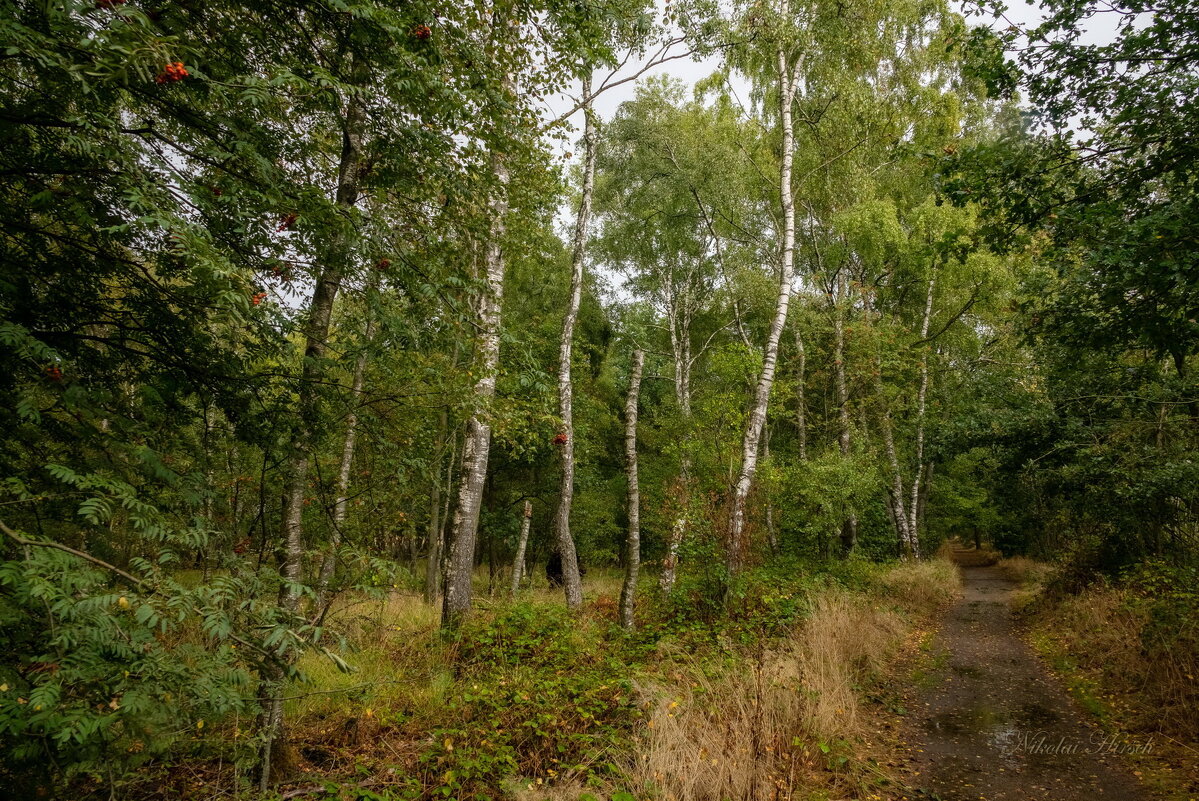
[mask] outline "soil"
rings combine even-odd
[[[1114,740],[1087,718],[1064,688],[1017,633],[1009,601],[1017,584],[998,567],[978,564],[978,551],[959,549],[954,552],[964,580],[964,596],[951,608],[935,642],[933,663],[909,716],[907,738],[915,775],[909,776],[910,797],[948,801],[1022,801],[1034,799],[1093,801],[1106,798],[1131,801],[1148,798],[1120,754],[1137,744]]]

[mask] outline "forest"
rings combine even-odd
[[[791,799],[1195,799],[1199,781],[1199,45],[1199,2],[1043,0],[1015,10],[990,0],[0,0],[0,797],[18,799],[316,799],[320,801],[787,801]]]

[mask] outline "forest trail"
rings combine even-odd
[[[962,569],[964,596],[951,608],[934,646],[941,655],[913,706],[908,739],[913,753],[912,766],[920,772],[910,781],[920,797],[956,801],[1047,799],[1066,801],[1109,798],[1130,801],[1148,797],[1100,729],[1084,718],[1067,692],[1015,631],[1010,603],[1016,584],[1000,567],[977,564],[976,551],[955,548],[953,557]]]

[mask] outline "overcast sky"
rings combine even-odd
[[[669,75],[691,85],[709,76],[720,67],[720,56],[713,56],[704,60],[676,59],[653,69],[640,79],[653,75]],[[1029,4],[1016,0],[1003,19],[994,20],[977,16],[968,17],[967,22],[971,27],[985,23],[995,28],[1007,28],[1011,23],[1025,29],[1038,25],[1044,16],[1038,4]],[[638,81],[626,83],[604,92],[595,102],[595,108],[601,119],[610,120],[621,103],[634,98]],[[1111,41],[1115,32],[1116,14],[1100,14],[1088,21],[1087,30],[1082,38],[1083,42]],[[562,95],[548,100],[547,116],[559,115],[577,103],[577,88],[573,97]],[[620,75],[631,75],[643,66],[645,61],[627,65]],[[577,150],[574,145],[558,147],[559,155]],[[576,113],[571,120],[575,125],[581,124],[581,113]],[[742,83],[733,87],[739,92],[747,87]],[[959,9],[964,8],[960,0],[951,0]],[[597,73],[596,83],[606,74]],[[570,139],[578,139],[577,130]],[[659,9],[663,3],[658,0]]]

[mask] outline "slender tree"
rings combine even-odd
[[[511,593],[514,597],[519,591],[524,569],[527,546],[530,532],[532,515],[532,504],[531,500],[526,499],[524,503],[521,526],[516,553],[513,562],[511,584]]]
[[[575,543],[570,528],[571,509],[574,493],[575,459],[575,433],[574,429],[572,367],[574,335],[582,291],[593,195],[598,135],[596,131],[592,103],[591,77],[587,75],[582,82],[582,109],[584,116],[582,186],[572,242],[570,295],[562,329],[558,367],[559,414],[561,421],[561,475],[559,497],[553,524],[555,546],[561,558],[563,583],[568,608],[575,610],[582,605],[582,585]]]
[[[627,515],[628,521],[625,548],[625,573],[620,600],[620,623],[624,629],[634,628],[634,610],[637,584],[640,567],[640,491],[637,458],[637,438],[638,406],[645,354],[639,346],[634,352],[625,407],[625,453],[627,488]]]
[[[769,398],[777,365],[779,343],[787,318],[794,274],[796,211],[792,181],[792,170],[794,155],[794,104],[803,74],[805,54],[789,52],[781,37],[775,51],[779,118],[782,136],[779,175],[779,196],[782,218],[779,249],[778,293],[774,314],[762,353],[763,360],[742,440],[741,466],[733,489],[727,534],[727,569],[732,576],[739,573],[744,563],[746,504],[758,465],[759,447],[768,412]],[[789,0],[781,0],[781,16],[785,21],[790,15]]]

